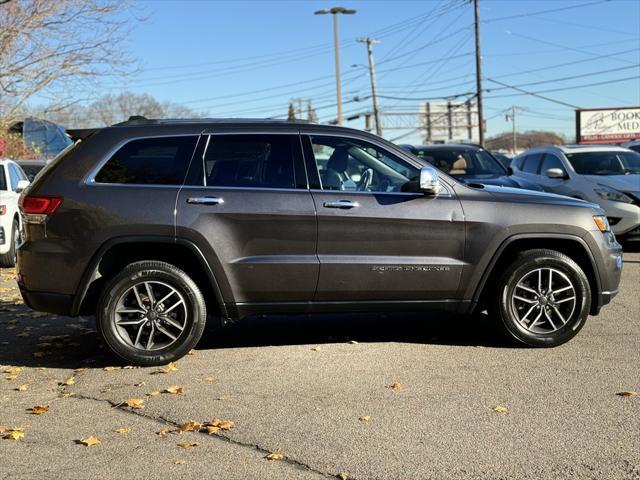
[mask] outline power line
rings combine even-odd
[[[596,1],[563,7],[538,11],[524,13],[522,14],[511,15],[507,16],[490,18],[483,21],[482,23],[491,23],[499,21],[508,20],[519,18],[528,17],[541,14],[552,13],[573,9],[579,8],[583,8],[599,4],[607,3],[611,0],[596,0]]]

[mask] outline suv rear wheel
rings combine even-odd
[[[192,279],[183,271],[168,263],[157,261],[141,261],[130,264],[106,284],[100,298],[96,315],[97,327],[104,341],[115,354],[127,362],[146,366],[161,365],[179,359],[191,350],[198,342],[203,332],[206,320],[206,305],[201,292]]]
[[[542,347],[551,347],[561,345],[575,336],[584,325],[589,312],[591,301],[591,293],[587,277],[580,267],[571,258],[557,251],[542,249],[523,252],[514,263],[507,268],[498,285],[498,290],[495,300],[495,312],[510,335],[521,343],[531,346]]]

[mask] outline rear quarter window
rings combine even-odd
[[[194,136],[166,137],[149,138],[133,140],[122,147],[108,160],[95,177],[94,182],[116,184],[145,184],[168,185],[181,185],[184,180],[198,137]]]

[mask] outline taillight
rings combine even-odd
[[[21,196],[19,202],[19,207],[28,222],[36,223],[40,223],[49,215],[53,214],[59,207],[62,204],[63,198],[56,196],[45,196],[30,195],[26,196]]]

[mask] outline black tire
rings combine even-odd
[[[11,268],[15,267],[16,263],[16,249],[17,237],[20,233],[18,221],[14,219],[12,226],[12,230],[10,233],[10,237],[5,239],[10,242],[10,247],[7,253],[0,255],[0,267],[5,268]]]
[[[193,280],[183,271],[168,263],[157,261],[140,261],[128,265],[123,271],[105,284],[99,300],[96,315],[97,328],[102,338],[111,351],[127,363],[142,366],[150,366],[163,365],[179,359],[185,355],[196,345],[203,333],[207,316],[205,300],[200,290]],[[132,288],[136,285],[146,285],[144,281],[158,288],[165,286],[170,290],[175,290],[177,297],[171,300],[180,305],[175,310],[180,312],[183,330],[178,333],[171,327],[176,339],[172,340],[163,335],[172,344],[154,349],[146,350],[138,340],[139,334],[133,340],[127,328],[134,329],[137,325],[125,328],[116,324],[116,318],[123,319],[116,311],[128,307],[121,304],[123,298],[140,298],[136,292]],[[160,324],[164,321],[158,317],[155,321],[145,320],[145,328],[152,332],[150,323],[169,330],[169,324]],[[139,315],[135,320],[151,315],[148,310],[146,314],[130,313],[124,315]],[[162,309],[163,305],[154,292],[155,300]],[[143,302],[149,298],[143,290]],[[135,297],[128,297],[130,291],[135,293]]]
[[[591,302],[591,291],[587,277],[577,263],[567,256],[557,251],[544,249],[524,251],[506,270],[498,283],[492,313],[499,318],[509,336],[521,344],[536,347],[555,347],[572,339],[584,325],[589,313]],[[547,293],[541,295],[524,290],[518,284],[530,287]],[[548,287],[549,276],[553,279],[555,274],[556,286]],[[534,319],[540,315],[540,324],[534,323]],[[565,292],[550,294],[548,290],[559,292],[562,288]],[[526,300],[513,299],[514,294]],[[539,274],[543,277],[542,288],[537,288],[541,286]],[[530,318],[525,317],[527,312],[531,313]],[[575,300],[566,300],[575,295]],[[573,290],[565,288],[570,284]],[[561,319],[567,320],[564,324]]]

